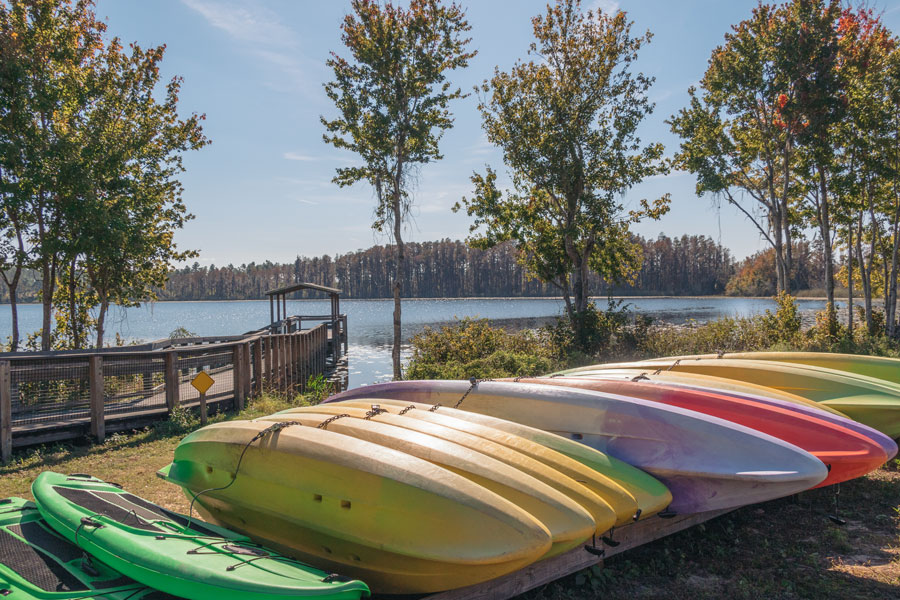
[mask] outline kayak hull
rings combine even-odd
[[[249,421],[232,421],[209,426],[189,434],[176,448],[173,463],[159,475],[183,488],[188,496],[196,498],[195,507],[209,518],[295,558],[365,580],[378,593],[428,593],[469,585],[512,572],[543,557],[551,547],[551,534],[538,520],[512,503],[457,474],[413,456],[327,430],[287,422],[283,425]]]
[[[792,494],[813,487],[825,479],[827,472],[823,463],[805,451],[772,437],[717,418],[648,401],[587,391],[516,383],[482,382],[473,385],[464,381],[405,381],[381,385],[375,396],[457,407],[463,410],[514,421],[569,437],[647,471],[662,481],[672,492],[671,510],[683,514],[730,508]],[[371,395],[373,385],[365,390]]]

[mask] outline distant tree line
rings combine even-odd
[[[263,299],[266,290],[297,281],[304,281],[341,288],[346,298],[388,298],[392,296],[394,257],[391,247],[379,245],[368,249],[334,256],[299,257],[291,263],[251,263],[238,266],[204,267],[197,264],[170,272],[166,287],[158,291],[158,298],[166,300]],[[514,246],[508,242],[486,250],[473,248],[460,241],[442,240],[433,242],[407,243],[403,295],[415,298],[448,297],[512,297],[559,296],[559,289],[528,277]],[[643,250],[643,264],[633,284],[607,285],[594,271],[590,275],[592,288],[603,293],[650,295],[657,294],[688,295],[723,294],[736,265],[730,251],[706,236],[683,236],[675,239],[662,235],[655,239],[634,238]]]

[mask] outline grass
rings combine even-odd
[[[560,600],[591,598],[610,600],[701,600],[719,598],[737,599],[852,598],[858,600],[900,599],[900,461],[896,461],[860,479],[766,503],[748,506],[703,524],[610,558],[601,569],[588,569],[523,595],[521,600]],[[843,525],[835,524],[828,516],[836,514],[847,522]]]
[[[693,528],[610,558],[604,567],[586,570],[525,594],[520,600],[561,600],[595,598],[606,600],[662,599],[702,600],[716,598],[746,599],[849,598],[863,600],[900,599],[900,459],[863,478],[833,487],[808,491],[801,495],[743,508]],[[60,445],[19,452],[12,463],[0,469],[0,498],[14,495],[30,498],[30,484],[41,471],[84,472],[122,484],[127,490],[181,513],[187,510],[187,501],[179,489],[155,476],[155,471],[169,463],[180,438],[199,425],[190,413],[178,413],[169,421],[130,435],[113,435],[102,445]],[[315,400],[300,397],[291,401],[269,396],[252,401],[240,415],[216,415],[213,420],[252,418]],[[847,524],[838,526],[827,517],[837,513]]]
[[[184,512],[187,508],[187,501],[179,488],[156,477],[155,472],[170,463],[175,449],[182,437],[199,426],[199,420],[193,415],[186,411],[173,414],[173,418],[141,431],[129,434],[113,434],[102,444],[79,445],[63,444],[36,447],[17,453],[11,463],[0,468],[0,498],[15,496],[31,499],[30,487],[33,480],[44,470],[53,470],[65,473],[88,473],[105,480],[118,483],[133,493],[173,510]],[[291,401],[274,396],[264,396],[250,402],[243,412],[236,414],[219,414],[212,417],[211,422],[229,419],[248,419],[270,414],[310,400],[299,396]]]

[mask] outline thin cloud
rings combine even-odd
[[[314,156],[307,155],[294,152],[285,152],[282,157],[287,160],[308,162],[306,161],[315,161],[320,159]]]
[[[210,26],[223,32],[238,43],[246,52],[267,66],[274,74],[265,85],[277,91],[292,93],[298,92],[318,98],[310,89],[319,87],[310,85],[309,70],[315,66],[302,55],[299,40],[294,32],[282,22],[277,13],[252,1],[240,2],[220,2],[216,0],[181,0],[183,4],[200,15]]]

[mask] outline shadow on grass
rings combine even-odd
[[[836,487],[808,491],[800,495],[740,509],[690,529],[610,558],[603,567],[583,571],[521,596],[523,600],[556,600],[580,598],[627,599],[674,599],[697,600],[712,598],[746,599],[841,598],[883,600],[900,598],[900,476],[893,467]],[[839,516],[846,524],[838,525],[827,516],[835,514],[835,497]]]

